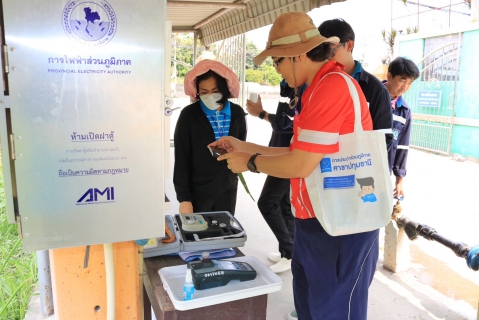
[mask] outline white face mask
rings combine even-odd
[[[221,100],[223,96],[222,95],[221,93],[211,93],[213,94],[208,94],[200,96],[201,101],[203,102],[208,109],[212,110],[216,110],[222,105],[220,104],[219,104],[215,101]]]

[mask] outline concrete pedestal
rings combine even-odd
[[[388,225],[385,228],[384,260],[383,264],[385,268],[393,272],[400,272],[407,271],[409,268],[410,252],[409,254],[410,246],[410,241],[405,233],[404,228],[398,228],[396,222],[390,221]]]

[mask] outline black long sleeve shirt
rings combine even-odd
[[[173,180],[178,202],[192,201],[192,194],[200,194],[206,197],[214,197],[220,193],[237,188],[238,180],[237,175],[227,168],[227,161],[217,161],[211,154],[207,147],[207,145],[215,141],[215,137],[212,126],[204,113],[201,109],[199,101],[198,101],[182,109],[174,132],[175,158]],[[244,110],[237,104],[231,103],[231,120],[230,124],[229,135],[237,138],[241,140],[246,140],[247,128]]]

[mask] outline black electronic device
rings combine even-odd
[[[217,158],[222,155],[227,153],[227,150],[224,149],[220,147],[211,146],[209,147],[208,147],[213,157]]]
[[[203,259],[205,260],[194,262],[189,262],[188,264],[191,269],[193,281],[196,290],[202,290],[226,285],[232,280],[248,281],[256,279],[257,273],[248,263],[237,261]]]

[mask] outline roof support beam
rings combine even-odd
[[[227,28],[208,35],[207,34],[208,37],[213,36],[217,34],[236,27],[247,22],[251,19],[254,19],[268,15],[275,11],[282,10],[288,7],[305,1],[306,0],[297,0],[295,1],[276,8],[268,12],[252,17],[249,16],[249,12],[247,12],[247,15],[246,20],[239,23],[231,26]],[[208,22],[201,24],[203,25],[210,21],[206,21]],[[196,26],[192,27],[196,29]],[[217,18],[216,16],[212,19]],[[213,17],[213,16],[209,18],[207,19],[209,19]],[[200,24],[202,23],[201,21]]]
[[[235,9],[240,9],[245,10],[248,6],[244,3],[236,3],[214,2],[208,2],[186,1],[168,0],[167,2],[167,6],[172,7],[191,7],[212,8]]]
[[[172,33],[193,33],[198,32],[198,30],[190,29],[172,29]]]
[[[228,12],[232,10],[233,9],[223,9],[205,19],[194,26],[193,27],[195,30],[208,23],[223,15]],[[244,4],[246,7],[246,2],[250,1],[248,0],[239,0],[234,3],[236,4]]]

